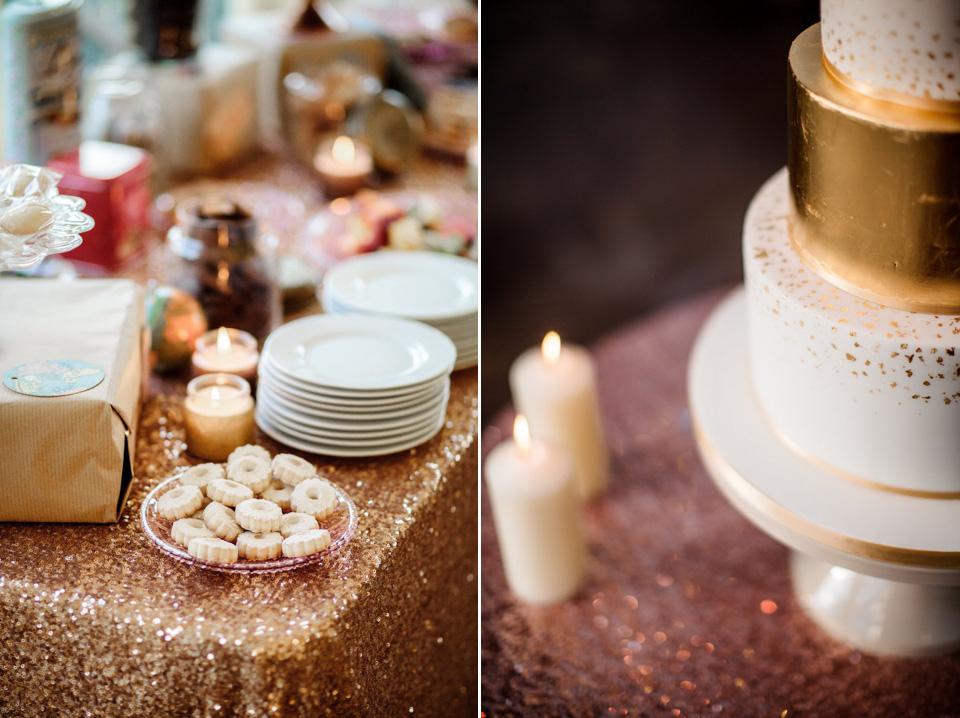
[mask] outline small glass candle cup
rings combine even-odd
[[[200,375],[188,383],[184,409],[187,450],[196,457],[212,461],[224,461],[235,448],[252,442],[255,436],[254,405],[249,383],[240,376],[222,373]]]
[[[314,167],[319,174],[325,195],[330,198],[352,195],[362,188],[373,169],[373,160],[371,152],[365,143],[346,136],[342,136],[322,142],[317,150],[314,160]]]
[[[206,332],[197,339],[192,359],[195,374],[223,373],[234,374],[251,381],[255,379],[259,357],[256,338],[250,333],[237,329],[221,327],[216,329]]]

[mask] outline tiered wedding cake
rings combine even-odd
[[[704,325],[691,354],[688,388],[698,450],[718,488],[746,518],[792,549],[790,568],[795,594],[807,613],[831,634],[870,652],[920,656],[960,648],[960,300],[960,0],[822,0],[822,23],[800,34],[790,50],[788,167],[770,179],[753,200],[746,216],[743,245],[746,284],[721,303]]]
[[[916,496],[960,497],[960,258],[960,2],[956,0],[822,0],[822,23],[799,35],[789,53],[789,166],[770,179],[755,197],[746,216],[743,245],[748,311],[748,362],[751,382],[764,412],[782,441],[822,468],[859,483]]]

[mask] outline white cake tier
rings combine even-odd
[[[842,78],[850,80],[856,90],[881,98],[908,104],[922,104],[926,101],[960,102],[960,0],[821,0],[821,14],[824,57]],[[885,96],[889,92],[901,97]]]
[[[785,168],[769,179],[752,201],[745,220],[743,250],[748,306],[748,355],[752,382],[760,402],[777,431],[794,449],[838,473],[838,481],[850,480],[904,492],[960,494],[960,358],[955,349],[960,340],[960,317],[906,312],[871,303],[840,290],[811,271],[797,258],[787,233],[788,178]]]

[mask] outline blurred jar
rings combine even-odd
[[[362,103],[356,104],[349,114],[346,126],[348,134],[362,139],[370,146],[377,169],[384,173],[397,174],[407,169],[419,151],[424,131],[423,119],[413,104],[406,96],[395,90],[387,89]]]
[[[166,260],[166,282],[193,295],[202,306],[211,328],[224,327],[241,329],[254,335],[261,344],[281,319],[280,294],[277,281],[275,242],[271,238],[259,236],[257,221],[249,212],[228,198],[218,195],[183,201],[176,210],[177,222],[167,233]]]
[[[310,71],[288,73],[283,79],[283,115],[282,119],[284,138],[299,161],[310,163],[318,145],[323,139],[343,133],[343,125],[352,108],[366,103],[382,90],[380,80],[353,62],[337,61]]]
[[[170,171],[165,154],[162,150],[163,124],[161,106],[155,87],[149,80],[149,69],[135,53],[121,53],[93,68],[86,79],[83,91],[83,109],[81,123],[82,140],[104,141],[141,148],[150,153],[152,159],[150,183],[154,193],[160,191],[168,184]]]
[[[105,141],[138,147],[153,153],[156,148],[161,129],[159,105],[153,93],[148,92],[144,82],[139,79],[108,79],[95,83],[91,89],[82,123],[82,134],[84,139]]]
[[[473,139],[479,135],[479,101],[478,86],[475,81],[463,80],[450,83],[436,89],[431,96],[425,115],[426,130],[424,144],[434,152],[464,158],[467,150]]]
[[[78,21],[82,0],[8,0],[0,3],[0,104],[3,108],[0,130],[3,162],[44,165],[51,157],[77,149],[79,143],[79,93],[81,78],[81,38]]]
[[[170,60],[186,60],[194,57],[197,50],[197,43],[194,33],[194,26],[197,14],[198,0],[134,0],[132,10],[136,44],[149,62],[160,62]]]

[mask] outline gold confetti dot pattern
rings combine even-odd
[[[743,252],[748,299],[749,367],[759,400],[777,428],[803,450],[837,468],[875,482],[899,487],[897,476],[919,474],[917,467],[930,467],[931,475],[910,480],[934,482],[929,486],[912,485],[901,488],[935,491],[957,491],[960,464],[950,462],[950,442],[941,441],[944,432],[960,436],[960,317],[905,312],[862,300],[833,286],[804,266],[791,246],[787,228],[788,178],[784,169],[768,181],[753,200],[745,224]]]
[[[871,89],[895,93],[906,97],[956,102],[960,99],[960,5],[950,0],[871,0],[867,2],[852,0],[824,0],[821,4],[823,47],[824,57],[838,72]]]

